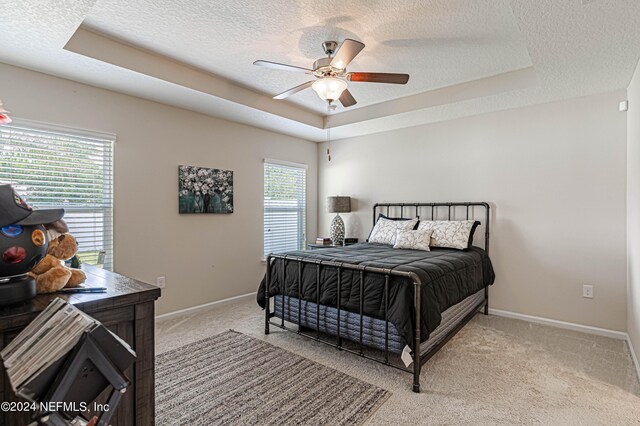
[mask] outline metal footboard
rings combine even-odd
[[[393,367],[413,373],[413,392],[420,392],[419,378],[422,365],[420,355],[421,331],[421,289],[422,283],[418,275],[412,272],[399,271],[382,268],[337,262],[311,259],[287,255],[270,254],[266,259],[267,267],[265,283],[265,334],[269,334],[269,326],[273,325],[326,344]],[[301,289],[302,281],[302,269],[304,264],[316,266],[316,333],[315,337],[301,332],[301,325],[300,321],[301,309],[298,309],[298,330],[285,326],[284,313],[279,324],[271,321],[273,314],[270,309],[270,291],[272,261],[276,259],[283,259],[283,283],[286,282],[287,262],[297,262],[297,283],[298,299],[302,299]],[[411,280],[414,287],[415,332],[412,369],[399,367],[390,363],[388,346],[389,332],[388,303],[389,283],[391,275]],[[365,274],[376,274],[384,276],[384,301],[385,343],[384,358],[378,358],[364,353],[363,334],[364,304],[364,282]],[[344,270],[358,271],[359,275],[359,314],[360,318],[359,337],[359,350],[355,351],[344,346],[340,335],[341,307],[341,294],[342,274]],[[320,329],[320,298],[321,272],[322,268],[335,268],[337,272],[337,330],[335,342],[330,342],[321,338]]]

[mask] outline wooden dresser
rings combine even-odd
[[[123,396],[111,421],[112,425],[153,425],[155,412],[154,375],[155,350],[154,345],[154,303],[161,293],[159,288],[118,274],[87,265],[81,265],[87,276],[86,286],[95,287],[101,286],[108,289],[106,293],[78,293],[65,295],[55,294],[39,295],[28,302],[13,306],[0,308],[0,349],[6,345],[56,297],[60,297],[97,319],[128,343],[136,351],[137,359],[133,366],[124,373],[133,384]],[[12,413],[0,412],[0,425],[15,426],[30,424],[30,413]],[[3,367],[0,361],[0,402],[16,400]]]

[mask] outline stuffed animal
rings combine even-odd
[[[77,243],[74,237],[68,233],[68,228],[66,224],[62,219],[51,224],[44,225],[46,230],[49,243],[46,256],[35,266],[29,274],[36,280],[37,294],[56,292],[65,287],[76,287],[83,283],[86,279],[85,273],[79,269],[71,268],[65,266],[64,261],[71,259],[76,253],[78,248]]]

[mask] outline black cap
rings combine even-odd
[[[34,210],[21,199],[10,185],[0,185],[0,228],[11,224],[26,225],[36,225],[53,223],[62,218],[64,214],[64,209],[52,209]]]

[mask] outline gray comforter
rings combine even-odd
[[[493,284],[495,276],[490,259],[484,250],[474,247],[467,250],[441,249],[436,248],[429,252],[413,250],[395,249],[390,246],[372,243],[363,243],[339,248],[325,248],[317,250],[286,252],[294,256],[372,266],[416,273],[422,281],[421,338],[424,342],[440,323],[442,312],[485,287]],[[399,277],[391,277],[389,288],[389,318],[409,346],[413,349],[414,324],[414,287],[410,280]],[[297,262],[288,262],[285,276],[282,259],[272,259],[269,295],[281,294],[298,297]],[[376,318],[384,318],[384,278],[377,274],[365,274],[364,285],[364,314]],[[343,270],[341,288],[341,308],[359,313],[360,281],[359,272]],[[337,307],[337,269],[329,267],[321,269],[320,304]],[[316,302],[316,265],[305,265],[302,272],[302,299]],[[258,290],[258,304],[265,308],[264,277]]]

